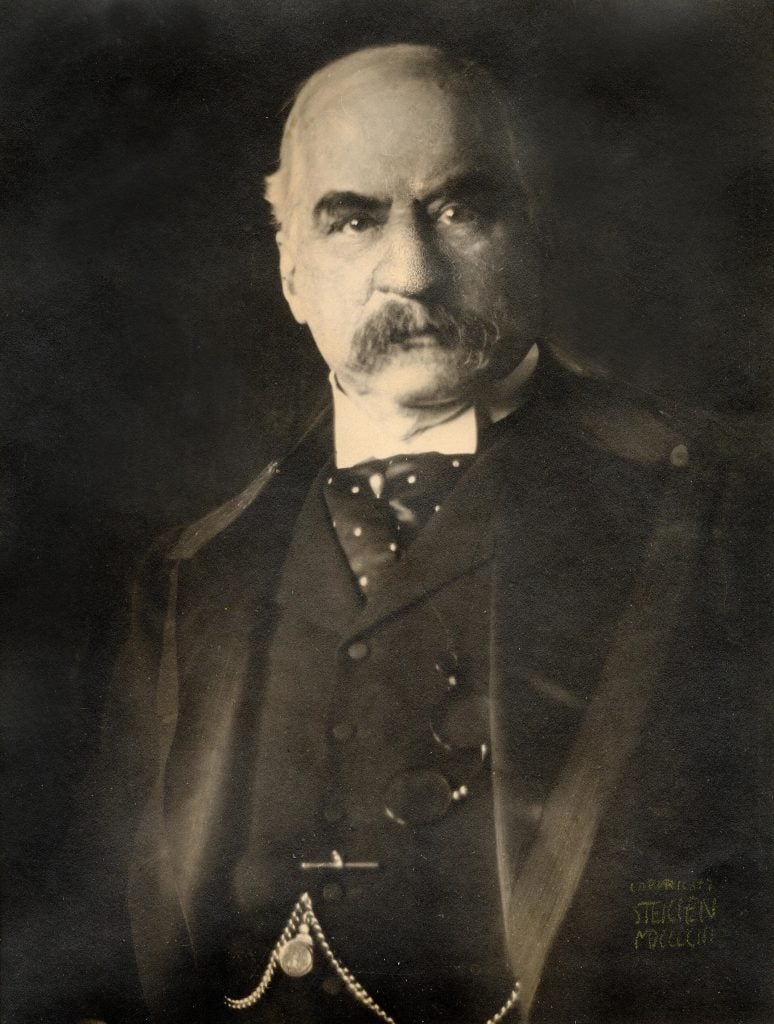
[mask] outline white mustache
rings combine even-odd
[[[350,364],[360,369],[372,369],[383,361],[395,347],[408,347],[411,338],[430,333],[435,334],[441,347],[460,356],[461,365],[485,366],[491,351],[501,336],[500,327],[495,321],[461,311],[453,312],[443,307],[434,307],[429,310],[417,305],[391,301],[374,313],[354,334]]]

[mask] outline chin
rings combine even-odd
[[[464,399],[474,390],[476,382],[486,371],[485,367],[460,365],[459,360],[441,351],[423,349],[397,353],[385,364],[367,369],[345,370],[342,377],[360,393],[378,395],[401,406],[415,406],[453,403]]]

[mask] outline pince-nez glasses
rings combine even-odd
[[[490,758],[490,704],[488,696],[464,684],[460,678],[458,657],[453,651],[435,663],[436,685],[441,692],[429,711],[427,735],[411,755],[409,766],[390,780],[384,795],[384,812],[390,820],[401,826],[416,827],[430,824],[443,818],[454,806],[466,800],[488,766]]]

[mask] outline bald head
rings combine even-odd
[[[481,144],[485,147],[497,146],[511,166],[514,179],[522,185],[517,150],[506,97],[490,75],[474,62],[461,59],[435,47],[415,44],[397,44],[364,49],[348,55],[325,66],[310,77],[299,90],[286,122],[282,138],[278,171],[267,177],[265,194],[277,225],[287,230],[298,200],[304,157],[304,143],[324,115],[337,107],[341,119],[348,116],[351,101],[385,92],[407,81],[429,82],[471,113],[467,123],[478,123]]]
[[[435,410],[472,402],[474,392],[510,371],[534,342],[540,318],[540,260],[534,222],[519,174],[506,100],[483,70],[427,46],[401,45],[360,51],[323,68],[303,86],[289,115],[282,143],[280,169],[268,180],[267,197],[274,207],[283,291],[295,320],[307,325],[319,350],[342,387],[376,409]]]

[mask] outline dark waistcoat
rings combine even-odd
[[[211,936],[213,978],[223,978],[221,988],[213,984],[213,1013],[225,994],[242,997],[254,988],[300,893],[308,892],[334,952],[384,1008],[399,1019],[477,1022],[492,1016],[505,1001],[512,986],[502,930],[490,777],[479,749],[449,754],[433,737],[432,722],[439,705],[488,692],[491,565],[487,558],[437,591],[422,595],[358,639],[357,626],[368,614],[334,532],[322,494],[323,470],[312,484],[294,527],[287,557],[274,595],[270,642],[261,670],[262,699],[250,755],[241,763],[251,777],[251,803],[232,807],[219,881],[210,884],[199,900],[197,931]],[[354,999],[318,949],[316,969],[304,979],[288,979],[279,971],[262,1000],[249,1012],[219,1011],[225,1020],[268,1021],[291,1019],[341,1021],[373,1019]],[[402,773],[435,770],[462,792],[439,820],[413,826],[398,824],[384,811],[390,788]],[[430,568],[438,547],[461,540],[447,531],[447,507],[467,507],[471,494],[494,476],[486,454],[460,482],[434,518],[412,569]],[[325,621],[310,613],[308,593],[312,579],[329,597]],[[346,863],[377,864],[375,868],[303,868],[302,863],[329,863],[338,854]],[[403,586],[404,566],[398,562],[391,585]],[[467,537],[469,544],[482,543],[481,533]]]

